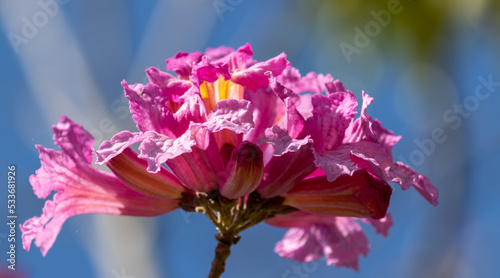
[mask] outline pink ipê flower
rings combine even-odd
[[[219,214],[230,213],[234,225],[230,227],[211,218],[221,233],[237,233],[243,229],[264,220],[271,225],[290,229],[274,249],[281,256],[304,262],[326,257],[326,263],[358,269],[358,257],[369,253],[368,241],[357,222],[365,222],[375,227],[377,233],[387,236],[393,218],[387,212],[392,190],[387,182],[398,183],[404,191],[412,186],[433,205],[437,205],[438,191],[426,178],[400,162],[393,162],[392,148],[400,139],[367,114],[367,107],[374,100],[364,93],[360,117],[355,119],[358,103],[353,93],[345,89],[341,82],[328,75],[312,73],[303,76],[287,61],[284,53],[263,62],[252,60],[252,48],[247,44],[236,50],[226,47],[209,49],[204,53],[180,53],[166,61],[167,70],[176,72],[177,77],[155,68],[145,70],[150,82],[146,85],[122,83],[138,131],[122,131],[93,150],[93,139],[88,132],[64,115],[54,128],[54,140],[61,152],[38,146],[42,167],[29,179],[38,198],[46,198],[53,190],[58,192],[45,205],[42,216],[29,219],[21,226],[24,248],[29,251],[33,239],[44,255],[52,247],[65,220],[72,216],[91,213],[144,216],[162,215],[178,208]],[[91,165],[95,155],[97,164],[107,166],[112,172],[104,172]],[[131,149],[131,145],[138,145],[138,152]]]

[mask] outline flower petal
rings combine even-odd
[[[210,113],[206,122],[200,125],[213,133],[226,129],[233,131],[235,133],[247,133],[254,126],[253,117],[253,108],[251,102],[247,100],[225,99],[227,100],[221,100],[217,102],[217,108]]]
[[[343,266],[352,268],[357,271],[359,270],[358,262],[360,255],[368,256],[369,250],[369,243],[360,226],[351,217],[329,217],[330,223],[326,224],[322,223],[314,223],[307,226],[292,228],[287,232],[282,240],[276,244],[275,250],[281,257],[290,258],[303,263],[321,258],[324,253],[328,265]]]
[[[285,107],[283,102],[275,93],[265,90],[258,90],[253,93],[246,93],[244,98],[251,102],[253,109],[253,114],[254,128],[244,135],[244,140],[247,140],[256,143],[260,135],[265,132],[266,129],[278,124],[282,116],[285,112]]]
[[[271,134],[276,137],[271,137],[269,143],[273,144],[274,150],[274,154],[265,166],[263,180],[258,189],[258,193],[264,198],[268,198],[280,195],[291,189],[294,185],[314,171],[316,167],[313,162],[314,158],[311,147],[312,143],[308,137],[302,140],[292,139],[276,127],[272,127],[271,132],[276,132]],[[264,140],[259,143],[264,143]]]
[[[167,160],[172,159],[182,154],[191,152],[193,147],[196,143],[191,133],[191,130],[188,130],[180,137],[174,140],[156,132],[147,132],[143,141],[139,147],[140,153],[139,158],[145,159],[148,163],[147,172],[156,173],[161,169],[161,164],[165,163]]]
[[[64,142],[64,148],[59,152],[38,146],[42,166],[36,173],[30,177],[30,181],[36,194],[39,198],[45,198],[54,190],[59,192],[54,195],[53,201],[47,201],[41,217],[33,217],[20,226],[23,233],[23,246],[27,251],[33,239],[40,248],[44,256],[53,244],[65,220],[71,216],[90,213],[100,213],[134,215],[148,216],[164,214],[177,208],[179,203],[178,199],[161,199],[148,197],[128,187],[113,175],[99,170],[90,165],[89,159],[83,159],[86,155],[89,142],[93,140],[89,133],[65,117],[60,120],[65,123],[56,127],[56,135],[58,142]],[[82,140],[74,140],[78,137]]]
[[[173,112],[168,109],[165,104],[168,100],[168,97],[160,92],[160,88],[152,82],[145,86],[141,84],[137,84],[129,86],[126,81],[122,81],[122,85],[124,89],[125,95],[129,100],[132,117],[140,132],[154,131],[172,136],[168,130],[163,129],[173,122]]]
[[[357,101],[352,92],[348,91],[344,92],[338,92],[332,93],[327,96],[319,95],[313,95],[311,100],[313,106],[312,117],[308,118],[306,125],[308,129],[308,134],[311,134],[314,141],[314,147],[317,152],[320,153],[333,150],[342,144],[345,132],[347,128],[351,123],[356,112]]]
[[[166,163],[169,168],[185,186],[195,191],[207,192],[211,192],[217,189],[219,185],[220,174],[224,171],[224,166],[221,155],[213,134],[207,130],[193,123],[190,127],[191,138],[189,142],[196,143],[190,147],[191,152],[185,152],[180,155],[166,161]]]
[[[193,66],[193,73],[190,79],[193,84],[200,86],[203,81],[211,82],[215,82],[221,76],[226,80],[232,79],[229,73],[228,64],[214,64],[209,61],[207,56],[203,56],[200,62]]]
[[[391,181],[400,184],[402,189],[405,190],[412,186],[431,204],[434,206],[438,206],[438,201],[437,201],[439,193],[437,188],[432,185],[427,177],[418,173],[412,169],[408,166],[400,162],[394,162],[388,170],[387,174],[390,180]]]
[[[249,42],[239,48],[235,52],[232,48],[224,47],[219,47],[215,49],[207,49],[205,53],[211,60],[215,64],[227,64],[229,68],[229,72],[232,74],[245,69],[253,64],[251,57],[253,56],[253,52]]]
[[[257,142],[258,145],[267,144],[272,144],[274,151],[273,156],[281,156],[289,152],[296,152],[304,145],[312,143],[312,141],[309,136],[305,138],[300,140],[291,138],[284,130],[277,126],[272,127],[267,129],[259,138]]]
[[[322,239],[326,241],[324,248],[324,252],[327,259],[327,264],[329,265],[349,267],[359,272],[359,256],[362,255],[367,256],[370,249],[369,242],[358,223],[355,222],[352,218],[346,217],[338,217],[335,226],[327,227],[324,231]]]
[[[97,158],[96,164],[102,165],[108,162],[109,160],[118,155],[124,150],[132,145],[136,143],[142,142],[149,133],[132,133],[128,131],[123,131],[113,136],[110,140],[106,140],[102,142],[97,151],[95,151]]]
[[[83,129],[81,125],[75,123],[67,117],[63,115],[60,119],[57,125],[52,127],[54,134],[53,139],[56,145],[57,145],[61,148],[62,152],[71,157],[72,159],[80,161],[90,163],[92,162],[92,151],[94,140],[90,133]],[[76,145],[79,148],[75,148]]]
[[[325,152],[320,155],[313,149],[314,158],[314,162],[317,167],[322,169],[326,173],[328,181],[331,182],[338,178],[339,176],[347,174],[347,175],[351,175],[360,168],[352,161],[350,155],[352,150],[348,147],[342,146],[334,150]]]
[[[269,71],[275,76],[280,75],[284,69],[291,65],[286,59],[286,53],[282,53],[275,57],[264,62],[257,63],[249,68],[238,72],[234,73],[231,80],[234,82],[243,86],[247,89],[254,92],[259,89],[264,89],[268,87],[269,83],[269,78],[263,73]]]
[[[182,52],[178,52],[174,57],[166,60],[166,69],[170,71],[175,71],[179,78],[186,80],[188,80],[192,72],[193,63],[194,64],[198,63],[203,55],[203,53],[199,52],[190,53]]]
[[[283,126],[285,126],[288,134],[293,138],[297,138],[302,137],[301,134],[304,130],[305,125],[305,121],[302,115],[297,111],[297,107],[301,104],[301,100],[300,96],[289,89],[283,86],[281,83],[277,82],[276,78],[269,72],[265,72],[269,79],[271,90],[275,93],[281,98],[285,105],[285,115],[283,118],[284,121]]]
[[[282,240],[275,245],[274,251],[283,258],[289,258],[302,263],[317,260],[323,256],[323,251],[322,244],[318,235],[317,226],[310,226],[303,228],[292,228],[287,231]]]
[[[192,87],[192,83],[188,81],[178,79],[173,76],[154,67],[150,67],[150,68],[146,70],[146,74],[150,82],[158,86],[161,94],[166,96],[169,101],[173,101],[177,103],[181,102],[181,96],[186,93],[187,90]]]
[[[373,103],[373,98],[363,92],[363,102],[361,114],[359,118],[346,130],[344,139],[344,143],[348,143],[364,141],[375,142],[382,146],[386,149],[387,153],[392,155],[392,149],[395,144],[401,139],[401,136],[395,136],[393,132],[384,128],[378,120],[374,120],[368,115],[366,111],[369,104]]]
[[[298,69],[291,67],[287,67],[279,77],[279,81],[285,86],[289,88],[298,94],[305,92],[319,93],[324,92],[326,88],[325,84],[334,81],[330,74],[325,75],[321,74],[317,74],[313,72],[309,72],[306,76],[301,77],[300,73]]]

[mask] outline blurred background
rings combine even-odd
[[[273,252],[274,245],[286,231],[262,224],[244,232],[241,241],[233,248],[224,277],[500,277],[499,253],[500,245],[500,184],[496,175],[500,169],[500,111],[497,106],[500,102],[500,5],[498,1],[374,0],[370,1],[230,0],[150,1],[97,0],[0,0],[0,26],[1,142],[0,146],[2,175],[6,181],[8,164],[17,167],[17,224],[41,214],[44,201],[34,195],[27,178],[41,166],[34,144],[54,148],[51,127],[64,114],[86,127],[96,137],[96,146],[121,130],[135,130],[120,83],[124,78],[130,83],[147,83],[144,70],[152,66],[164,69],[166,59],[180,51],[191,52],[224,45],[236,48],[248,42],[252,45],[256,60],[263,61],[285,51],[290,62],[304,75],[308,72],[327,73],[338,79],[360,99],[362,89],[375,98],[368,112],[403,138],[394,150],[394,157],[426,175],[440,191],[439,206],[431,207],[414,189],[404,192],[396,186],[390,208],[395,223],[387,238],[376,235],[371,227],[363,226],[371,244],[369,257],[360,259],[360,272],[327,266],[324,261],[302,265],[280,257]],[[102,215],[88,215],[71,218],[64,225],[54,245],[45,258],[34,245],[29,253],[21,247],[21,232],[17,230],[16,272],[24,277],[89,277],[118,278],[207,277],[216,244],[214,227],[204,216],[177,212],[154,218],[138,218]],[[7,277],[7,228],[4,223],[0,228],[0,277]],[[7,220],[7,182],[2,182],[0,206],[3,222]]]

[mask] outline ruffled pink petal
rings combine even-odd
[[[355,222],[352,218],[346,217],[338,217],[335,226],[325,227],[322,239],[327,242],[324,247],[324,252],[327,259],[327,264],[330,265],[332,264],[337,267],[342,266],[351,268],[359,272],[359,256],[362,255],[367,256],[370,249],[369,243],[359,224]]]
[[[215,64],[210,62],[206,56],[203,56],[200,62],[193,66],[193,73],[190,79],[195,85],[199,86],[203,81],[212,82],[216,81],[221,76],[226,80],[232,79],[229,72],[228,65],[223,63],[224,64]]]
[[[234,73],[231,80],[235,83],[239,84],[243,86],[247,89],[253,91],[260,89],[264,89],[268,87],[269,83],[269,78],[263,73],[270,71],[273,76],[279,76],[286,67],[290,66],[290,62],[286,61],[286,55],[287,54],[283,53],[264,62],[257,63],[249,68],[238,72]]]
[[[229,72],[232,74],[239,71],[243,70],[254,64],[251,58],[253,56],[253,52],[251,47],[248,43],[238,48],[235,52],[232,48],[226,47],[220,47],[213,49],[207,49],[205,53],[208,58],[215,64],[227,64],[229,68]]]
[[[288,191],[296,184],[314,171],[316,167],[313,162],[314,158],[312,151],[311,143],[308,141],[308,143],[300,145],[300,143],[295,146],[293,144],[286,147],[285,149],[297,151],[283,151],[282,156],[273,155],[265,166],[263,180],[257,191],[262,197],[267,198],[278,196]],[[293,143],[297,143],[296,139],[289,141]],[[309,140],[307,137],[305,140]]]
[[[345,131],[351,123],[356,112],[357,101],[352,92],[348,91],[346,92],[338,92],[332,93],[327,96],[319,95],[312,95],[312,102],[313,108],[312,113],[312,117],[308,118],[306,125],[308,129],[308,134],[311,134],[314,141],[314,148],[319,153],[332,150],[338,147],[342,143],[345,133]]]
[[[212,48],[208,48],[206,49],[204,54],[212,61],[218,60],[223,58],[234,52],[234,50],[232,47],[222,46],[218,46],[220,47]]]
[[[140,132],[153,131],[166,134],[171,136],[169,130],[164,128],[169,126],[174,122],[173,113],[166,106],[166,102],[168,101],[168,97],[160,92],[160,88],[156,84],[150,83],[144,87],[142,84],[137,84],[129,86],[126,81],[122,81],[122,86],[124,87],[125,95],[129,100],[132,117]]]
[[[63,115],[60,119],[57,125],[52,127],[54,133],[53,138],[55,144],[60,147],[63,152],[71,157],[76,160],[84,162],[91,163],[92,161],[92,151],[94,140],[90,133],[86,132],[81,125],[77,124],[72,121],[67,117]],[[75,146],[80,146],[76,149]]]
[[[176,138],[184,133],[191,122],[201,122],[205,120],[207,114],[205,106],[199,95],[195,94],[183,94],[184,102],[177,111],[171,111],[167,106],[168,97],[162,93],[157,85],[150,83],[145,86],[138,84],[130,86],[123,80],[122,84],[125,89],[125,94],[130,103],[130,110],[133,115],[133,119],[136,123],[138,128],[141,132],[154,131],[163,134],[172,138]]]
[[[168,100],[173,101],[177,103],[181,102],[181,96],[192,86],[191,82],[185,80],[181,80],[173,76],[154,67],[150,67],[150,68],[146,70],[146,74],[150,82],[158,86],[160,90],[161,94],[167,97]]]
[[[393,219],[391,214],[387,213],[385,217],[380,219],[364,218],[357,219],[360,221],[368,224],[374,227],[375,228],[375,232],[382,235],[382,236],[387,237],[388,235],[389,229],[392,227],[393,223]]]
[[[300,73],[298,69],[291,67],[287,67],[279,77],[279,81],[285,86],[289,88],[298,94],[304,92],[320,93],[326,90],[325,84],[334,81],[330,74],[325,75],[321,74],[317,74],[313,72],[309,72],[306,76],[301,77]]]
[[[65,147],[59,152],[38,146],[42,166],[36,173],[30,177],[30,181],[36,194],[40,198],[45,198],[53,191],[59,191],[54,196],[54,200],[47,202],[42,216],[27,220],[21,227],[23,234],[23,247],[28,250],[31,243],[35,239],[35,244],[41,248],[42,254],[46,254],[54,242],[65,220],[71,216],[90,213],[101,213],[135,215],[149,216],[163,214],[173,210],[178,207],[179,200],[173,199],[162,199],[152,198],[133,190],[123,183],[113,175],[99,170],[90,165],[86,150],[93,139],[81,126],[74,123],[66,117],[62,117],[59,124],[55,127],[57,141]]]
[[[174,140],[161,134],[150,132],[146,133],[147,135],[139,147],[140,153],[139,158],[145,159],[147,161],[148,165],[147,171],[153,173],[158,172],[161,168],[163,163],[178,156],[192,151],[192,146],[196,145],[196,142],[189,129],[184,135]]]
[[[97,159],[95,164],[102,165],[108,162],[109,160],[118,155],[124,150],[132,145],[143,141],[147,137],[149,133],[132,133],[128,131],[123,131],[113,136],[110,140],[106,140],[102,142],[97,151],[95,151]]]
[[[210,113],[206,122],[199,125],[213,133],[226,129],[227,129],[236,133],[246,133],[250,131],[250,129],[254,127],[253,116],[253,108],[251,102],[246,100],[227,99],[225,100],[221,100],[217,102],[217,108]]]
[[[307,226],[292,228],[286,233],[283,239],[275,245],[275,250],[280,256],[293,259],[300,262],[305,262],[320,259],[324,254],[328,265],[342,266],[352,268],[357,271],[359,270],[359,255],[367,256],[369,252],[370,247],[367,239],[358,223],[355,222],[353,218],[345,217],[329,217],[330,223],[311,223]]]
[[[317,260],[322,257],[324,253],[322,245],[320,241],[320,236],[318,236],[318,227],[313,225],[305,228],[292,228],[287,231],[282,240],[275,245],[274,251],[283,258],[288,258],[303,263]]]
[[[386,150],[388,154],[392,155],[392,149],[395,144],[401,139],[401,136],[395,136],[393,132],[384,128],[378,120],[374,120],[368,115],[366,111],[369,104],[373,103],[373,98],[363,92],[363,102],[361,114],[359,118],[355,120],[355,122],[346,130],[345,135],[343,142],[348,143],[364,141],[374,142],[380,144]]]
[[[188,53],[182,52],[178,52],[174,57],[166,60],[166,69],[171,71],[175,71],[179,78],[186,80],[188,80],[191,74],[192,70],[194,64],[198,63],[203,55],[204,54],[200,52]]]
[[[352,160],[350,155],[352,151],[348,146],[341,146],[335,150],[325,152],[320,155],[313,149],[314,161],[315,165],[326,173],[328,181],[331,182],[338,178],[339,176],[344,175],[351,175],[359,168]]]
[[[280,116],[285,114],[285,106],[283,102],[275,93],[264,90],[258,90],[253,93],[246,93],[244,98],[251,102],[253,107],[253,112],[254,128],[244,135],[244,140],[247,140],[256,143],[258,138],[266,129],[278,124]]]
[[[278,123],[286,128],[287,132],[292,138],[296,138],[303,137],[302,132],[304,131],[305,121],[302,115],[297,111],[297,107],[301,104],[301,100],[300,96],[284,86],[276,80],[276,79],[270,72],[266,72],[266,75],[269,77],[270,87],[273,92],[277,94],[280,99],[284,102],[285,106],[285,114],[283,118],[283,123]]]
[[[427,177],[418,173],[412,169],[408,166],[400,162],[394,162],[391,167],[386,170],[388,170],[387,174],[390,180],[391,181],[400,184],[402,189],[406,190],[412,186],[431,204],[434,206],[438,206],[438,201],[437,201],[439,193],[437,188],[432,185]]]
[[[169,123],[168,129],[176,136],[171,138],[176,138],[183,135],[189,127],[191,123],[201,123],[206,121],[207,117],[207,112],[206,107],[204,103],[199,94],[193,94],[189,96],[185,96],[185,101],[179,109],[175,112],[174,117],[175,122]]]
[[[274,152],[273,153],[274,156],[281,156],[289,152],[295,152],[299,150],[304,145],[312,143],[312,141],[308,136],[303,139],[294,139],[287,134],[283,129],[278,126],[273,126],[273,127],[266,129],[264,133],[258,138],[257,143],[258,145],[267,144],[272,144]]]

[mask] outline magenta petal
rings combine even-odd
[[[160,168],[160,171],[154,174],[147,171],[147,163],[145,160],[138,158],[137,153],[129,148],[127,148],[119,155],[111,159],[106,164],[121,181],[134,190],[151,197],[169,199],[179,199],[183,196],[181,194],[187,190],[174,175],[164,168]]]
[[[95,151],[97,158],[96,164],[101,165],[107,163],[109,160],[118,155],[124,150],[134,144],[141,142],[147,135],[144,133],[132,133],[128,131],[123,131],[113,136],[110,140],[103,141],[99,147],[99,150]]]
[[[278,95],[282,99],[285,104],[285,110],[284,125],[286,128],[288,134],[293,138],[298,138],[304,130],[305,121],[303,117],[297,110],[297,108],[300,104],[301,100],[300,96],[276,81],[276,78],[269,72],[265,73],[269,78],[271,90]]]
[[[302,263],[317,260],[323,256],[322,244],[319,240],[317,228],[315,225],[303,228],[292,228],[287,231],[282,240],[275,245],[274,251],[283,258],[289,258]]]
[[[170,123],[169,124],[168,128],[175,137],[171,138],[176,138],[183,135],[189,127],[191,123],[201,123],[206,121],[207,117],[207,112],[206,107],[203,102],[199,94],[193,94],[185,97],[185,101],[179,109],[175,113],[173,117],[175,121]]]
[[[139,147],[140,153],[139,158],[145,159],[148,163],[147,171],[153,173],[158,172],[161,168],[161,164],[165,163],[168,160],[176,157],[182,154],[193,151],[191,147],[195,145],[196,142],[191,134],[191,130],[188,130],[184,135],[174,140],[161,134],[153,132],[148,132],[143,141]]]
[[[200,52],[188,53],[182,52],[178,52],[175,57],[166,60],[166,69],[171,71],[175,71],[180,78],[187,80],[191,74],[193,65],[194,64],[198,63],[203,55],[204,54]]]
[[[362,255],[367,256],[370,249],[368,240],[362,230],[358,223],[355,222],[352,218],[346,217],[338,217],[335,226],[324,229],[324,233],[322,239],[327,242],[324,248],[325,255],[327,259],[327,264],[330,265],[349,267],[359,272],[359,256]]]
[[[84,161],[88,163],[92,163],[92,151],[94,140],[90,133],[83,129],[81,125],[75,123],[66,116],[62,116],[59,121],[57,125],[52,127],[54,134],[53,139],[56,145],[58,145],[64,153],[70,156],[74,159]],[[75,148],[76,145],[79,148]]]
[[[215,64],[227,64],[229,68],[229,71],[231,74],[245,69],[254,64],[251,58],[253,54],[250,44],[247,43],[239,48],[234,52],[232,48],[224,47],[220,47],[213,49],[207,49],[205,53],[208,58]]]
[[[333,78],[328,73],[326,76],[322,74],[317,74],[313,72],[309,72],[306,76],[301,77],[298,69],[291,67],[287,67],[279,77],[279,81],[285,86],[289,88],[298,94],[304,92],[320,93],[326,90],[325,84],[332,82]]]
[[[304,145],[312,143],[312,141],[308,136],[303,139],[294,139],[289,136],[285,131],[278,126],[274,126],[269,128],[258,138],[257,143],[258,145],[267,144],[271,144],[274,150],[273,155],[276,156],[281,156],[286,153],[291,152],[295,152],[299,150]]]
[[[275,245],[275,250],[280,256],[293,259],[300,262],[305,262],[319,259],[324,253],[328,265],[342,266],[352,268],[357,271],[359,270],[358,263],[360,255],[368,256],[369,250],[369,243],[360,226],[352,218],[346,217],[329,217],[330,223],[312,223],[307,226],[292,228],[286,233],[283,239]]]
[[[247,133],[254,126],[253,119],[253,110],[251,102],[246,100],[227,99],[225,100],[221,100],[217,102],[217,108],[210,113],[206,122],[199,125],[213,133],[226,129],[233,131],[235,133]]]
[[[286,54],[283,53],[275,57],[264,62],[258,63],[245,70],[238,72],[234,73],[232,77],[232,81],[243,86],[249,90],[254,91],[267,88],[269,84],[269,80],[265,73],[265,72],[270,71],[273,76],[277,76],[281,74],[284,69],[291,65],[286,59]]]
[[[181,80],[171,75],[156,68],[152,67],[146,70],[146,74],[150,82],[156,85],[160,88],[160,92],[170,100],[176,102],[180,102],[180,97],[192,86],[191,82],[185,80]]]
[[[253,107],[253,112],[254,128],[244,135],[244,139],[252,142],[256,143],[259,136],[262,133],[268,128],[276,124],[277,121],[279,121],[278,117],[280,117],[284,114],[285,108],[283,101],[274,93],[266,90],[259,90],[253,93],[246,93],[244,98],[250,101]]]
[[[314,148],[319,153],[332,150],[336,148],[342,143],[345,133],[345,131],[351,123],[356,112],[357,101],[353,94],[349,91],[345,92],[339,92],[333,93],[327,96],[319,95],[313,95],[312,100],[313,110],[312,112],[313,116],[308,119],[306,124],[314,142]]]
[[[226,64],[216,64],[209,62],[208,57],[203,56],[201,61],[193,66],[193,74],[191,77],[191,81],[198,86],[204,81],[213,82],[217,80],[219,76],[223,76],[226,81],[232,78],[229,72],[228,65]]]
[[[435,206],[439,205],[437,200],[439,193],[437,188],[432,185],[427,177],[418,173],[412,169],[408,166],[400,162],[394,162],[388,170],[388,176],[391,181],[400,184],[402,189],[405,190],[412,186],[431,204]]]
[[[392,149],[395,144],[401,139],[401,136],[395,136],[393,132],[384,128],[378,120],[374,120],[368,115],[366,111],[369,104],[373,103],[373,98],[363,92],[363,102],[361,114],[359,118],[354,121],[354,123],[349,126],[345,132],[345,136],[343,142],[348,143],[364,141],[374,142],[379,144],[386,149],[387,154],[392,154]]]
[[[220,46],[216,48],[208,48],[206,49],[204,54],[211,60],[213,61],[224,58],[225,57],[234,52],[234,49],[231,47],[224,46]]]
[[[145,132],[150,130],[170,135],[168,130],[164,130],[164,127],[168,127],[173,121],[173,113],[166,107],[166,103],[168,100],[167,96],[161,93],[160,89],[157,85],[150,83],[144,87],[142,84],[137,84],[129,86],[126,81],[122,81],[122,86],[124,87],[125,95],[129,100],[132,117],[140,132]]]
[[[320,168],[326,173],[328,181],[331,182],[335,180],[338,177],[345,174],[349,175],[353,174],[355,170],[359,169],[357,165],[353,162],[350,156],[351,154],[351,149],[348,147],[344,147],[342,146],[337,149],[332,151],[327,151],[320,155],[315,151],[313,151],[314,155],[314,162],[316,166]]]
[[[316,167],[313,162],[314,158],[312,151],[311,143],[303,145],[298,144],[299,148],[284,152],[281,156],[272,156],[265,166],[263,180],[257,191],[263,198],[271,198],[282,194],[286,192],[316,169]]]
[[[71,216],[90,213],[100,213],[151,216],[166,213],[178,207],[179,200],[173,199],[159,199],[146,196],[131,189],[113,175],[99,170],[90,165],[88,159],[84,158],[89,141],[94,141],[89,133],[82,129],[65,117],[63,121],[67,124],[59,126],[57,132],[58,142],[65,142],[64,148],[59,152],[38,146],[42,166],[36,173],[30,177],[30,181],[36,194],[39,198],[45,198],[53,191],[59,191],[54,196],[54,200],[46,202],[43,215],[28,220],[20,227],[23,234],[23,247],[28,250],[31,243],[35,239],[35,244],[41,248],[42,254],[46,254],[54,242],[65,220]],[[83,140],[74,140],[78,138]]]

